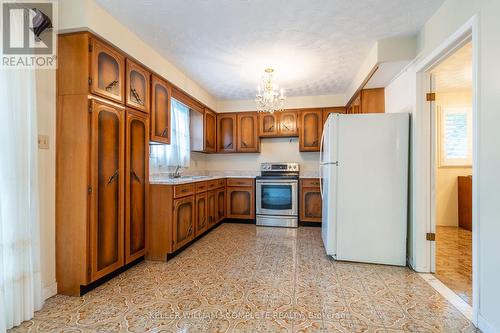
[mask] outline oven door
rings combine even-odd
[[[260,179],[256,181],[256,210],[257,214],[269,215],[292,216],[297,216],[298,206],[297,196],[298,182],[297,180],[284,180],[276,179],[268,180]]]

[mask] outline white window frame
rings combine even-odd
[[[451,106],[449,107],[437,106],[438,142],[438,167],[472,167],[472,113],[470,107],[462,106]],[[445,118],[447,114],[463,114],[464,112],[467,116],[467,157],[463,158],[446,158],[446,148]]]

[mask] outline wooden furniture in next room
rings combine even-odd
[[[459,227],[463,228],[467,230],[472,231],[472,176],[458,176],[458,209]]]

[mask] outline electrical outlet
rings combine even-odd
[[[49,149],[49,136],[47,135],[38,135],[38,148],[41,149]]]

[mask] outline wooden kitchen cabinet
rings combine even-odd
[[[225,218],[226,214],[226,191],[225,187],[216,190],[216,219],[215,217],[216,223],[222,222],[221,221]]]
[[[374,88],[372,89],[363,89],[356,94],[346,108],[346,113],[350,114],[373,113],[385,113],[385,88]]]
[[[149,113],[150,85],[150,73],[146,69],[127,58],[126,61],[126,87],[125,98],[126,105],[146,113]]]
[[[145,255],[147,240],[147,231],[149,216],[149,118],[146,114],[127,108],[126,133],[127,142],[125,156],[126,160],[125,167],[125,263],[127,264]]]
[[[289,137],[298,136],[298,127],[299,129],[298,122],[298,112],[294,110],[285,110],[279,114],[279,135],[283,137]]]
[[[237,148],[236,139],[237,141],[237,120],[236,114],[217,114],[217,152],[222,153],[227,153],[236,152]]]
[[[300,204],[299,208],[300,214],[300,221],[307,222],[322,222],[322,200],[320,192],[320,179],[300,179]]]
[[[260,142],[258,134],[258,116],[256,112],[242,112],[237,114],[237,151],[246,153],[251,152],[260,152]]]
[[[323,118],[323,124],[325,123],[328,118],[329,115],[333,113],[334,114],[345,114],[346,112],[346,108],[344,107],[331,107],[329,108],[325,108],[324,107],[322,116]]]
[[[157,143],[170,144],[171,120],[171,101],[172,89],[169,83],[155,75],[152,75],[151,84],[151,135],[150,140]]]
[[[246,179],[227,179],[226,198],[226,215],[228,218],[243,219],[255,219],[255,183],[253,179]]]
[[[195,227],[194,225],[195,217],[195,209],[194,196],[190,195],[179,199],[175,199],[173,203],[173,249],[174,251],[179,249],[188,243],[193,239],[195,235],[194,231]]]
[[[259,136],[262,137],[275,137],[279,136],[279,131],[278,114],[276,113],[270,113],[267,112],[263,113],[259,113]]]
[[[320,151],[320,143],[323,123],[322,118],[322,109],[305,109],[300,114],[299,151],[303,152],[312,151]]]
[[[90,184],[89,193],[91,197],[89,210],[90,240],[90,280],[94,281],[124,265],[124,245],[123,215],[124,193],[124,141],[124,109],[116,107],[112,104],[100,101],[91,100],[91,121],[90,156]]]
[[[206,231],[208,227],[207,208],[207,193],[197,194],[195,198],[196,210],[195,214],[195,218],[196,224],[195,231],[196,237],[202,234]]]
[[[204,151],[207,152],[212,153],[216,151],[216,128],[217,118],[216,113],[205,107],[204,118]]]
[[[216,195],[215,190],[213,190],[207,192],[207,210],[208,226],[211,227],[216,223]]]

